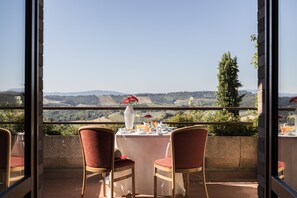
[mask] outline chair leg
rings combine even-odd
[[[205,170],[205,167],[203,167],[202,173],[203,175],[203,179],[202,177],[203,182],[205,197],[208,198],[209,198],[208,193],[207,187],[206,184]]]
[[[3,187],[4,189],[9,187],[10,185],[10,177],[9,173],[5,172],[3,172],[2,175],[3,181],[2,179],[3,183]]]
[[[86,184],[86,169],[84,166],[83,171],[83,181],[82,186],[81,197],[84,197],[85,190]]]
[[[106,174],[104,173],[102,173],[103,187],[103,196],[106,197]]]
[[[175,171],[172,170],[172,197],[175,198]]]
[[[133,165],[132,170],[132,197],[135,198],[135,168]]]
[[[156,172],[157,174],[157,169],[158,168],[154,167],[154,198],[158,197],[157,196],[157,179]]]
[[[114,192],[114,171],[111,171],[110,174],[110,198],[113,198]]]
[[[188,195],[189,183],[189,173],[186,173],[186,179],[185,183],[186,181],[185,188],[185,197],[189,196]]]

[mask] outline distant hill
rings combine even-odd
[[[0,92],[0,105],[1,107],[8,106],[19,106],[22,104],[19,104],[19,100],[20,99],[20,101],[24,101],[24,96],[23,92],[20,92],[12,91],[11,90],[9,91]],[[16,98],[20,98],[19,99],[18,99]]]
[[[119,105],[122,101],[128,95],[123,93],[108,91],[104,91],[104,96],[102,91],[91,91],[87,92],[74,92],[77,94],[84,93],[80,95],[73,95],[73,93],[66,93],[60,96],[58,93],[44,96],[44,105],[47,106],[106,106]],[[143,93],[135,94],[139,100],[139,105],[144,106],[169,105],[172,106],[188,106],[190,99],[194,106],[215,106],[216,97],[214,91],[197,91],[195,92],[181,92],[159,93],[154,94],[152,93]],[[245,95],[242,102],[241,101],[241,106],[252,107],[255,105],[255,94],[247,91],[240,91],[239,93],[240,95],[244,94]],[[101,95],[97,95],[100,93]]]
[[[192,105],[202,107],[216,106],[216,96],[214,91],[197,91],[195,92],[181,92],[159,93],[141,93],[135,94],[139,101],[137,106],[147,107],[162,106],[189,106],[189,102],[191,101]],[[101,106],[105,107],[112,106],[119,106],[123,100],[128,96],[127,94],[121,95],[75,95],[77,96],[69,95],[45,95],[43,102],[44,106],[58,106],[69,107],[74,106],[78,107],[85,106]],[[97,111],[95,110],[84,110],[70,111],[56,110],[54,111],[44,111],[44,118],[46,120],[57,121],[66,120],[70,121],[85,120],[123,121],[123,112],[118,110]],[[247,91],[239,91],[240,95],[244,94],[243,100],[240,105],[242,107],[254,107],[256,102],[256,95]],[[177,113],[176,111],[151,111],[150,114],[155,118],[164,119],[171,117]],[[144,111],[138,111],[138,116],[144,116]],[[114,92],[104,92],[107,93],[116,93]],[[86,93],[94,93],[92,92],[83,92]]]
[[[51,96],[55,95],[60,96],[84,96],[93,95],[97,96],[118,95],[126,95],[123,93],[114,91],[100,90],[93,90],[89,91],[73,92],[48,92],[44,93],[44,96]]]
[[[297,96],[297,94],[295,93],[279,93],[279,96],[282,97],[293,97]]]
[[[71,92],[55,92],[45,93],[43,103],[46,106],[109,106],[120,105],[123,99],[129,95],[124,93],[114,91],[102,90],[91,90],[93,91]],[[193,106],[215,106],[216,96],[214,91],[197,91],[191,92],[185,91],[183,92],[155,93],[142,93],[134,94],[138,97],[139,101],[138,105],[143,106],[157,106],[161,105],[178,106],[188,106],[191,99]],[[12,91],[8,91],[0,92],[1,97],[0,100],[0,105],[5,106],[14,105],[16,102],[15,96],[22,96],[23,99],[23,93]],[[244,90],[240,90],[239,94],[244,96],[240,106],[244,107],[251,107],[255,106],[256,94],[249,91]],[[286,98],[283,102],[287,105],[286,99]]]
[[[12,89],[8,89],[7,92],[18,92],[23,93],[24,92],[24,88],[10,88]]]

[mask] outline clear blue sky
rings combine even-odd
[[[257,72],[249,63],[255,50],[249,36],[257,32],[257,1],[219,0],[202,1],[192,0],[183,1],[177,0],[86,0],[46,0],[44,9],[45,13],[44,22],[44,88],[45,92],[60,91],[109,90],[131,93],[211,90],[215,90],[217,85],[217,69],[222,53],[230,51],[232,56],[237,56],[240,71],[239,79],[243,85],[243,89],[257,89]]]
[[[217,82],[217,67],[223,53],[230,51],[232,56],[237,56],[239,68],[239,80],[243,85],[242,89],[257,89],[257,72],[250,63],[251,58],[255,50],[249,36],[257,32],[257,0],[240,1],[236,0],[211,0],[207,1],[197,0],[51,0],[44,0],[44,92],[51,92],[57,91],[62,92],[93,90],[110,90],[128,93],[187,91],[208,90],[216,90]],[[14,49],[21,49],[17,38],[22,39],[22,22],[14,20],[14,24],[10,22],[10,31],[17,30],[18,34],[11,38],[11,32],[1,32],[3,46],[14,46],[12,50],[15,57],[23,51]],[[12,19],[19,17],[24,13],[10,10],[3,6],[0,13],[0,23],[4,25],[7,18]],[[8,63],[16,68],[20,67],[23,60],[8,59]],[[5,60],[9,55],[6,47],[5,53],[1,53],[1,64],[6,64]],[[20,87],[23,82],[18,82],[5,87]],[[5,90],[4,86],[0,85],[0,90]]]
[[[25,5],[24,0],[0,1],[0,72],[1,76],[0,81],[0,91],[3,91],[14,88],[24,88],[24,45],[25,47],[24,40],[24,29],[25,25],[24,18],[25,14],[23,9]]]
[[[240,1],[236,0],[211,0],[207,1],[195,0],[45,0],[44,41],[44,92],[61,91],[77,91],[101,89],[119,91],[129,93],[210,90],[216,90],[217,82],[217,66],[223,53],[229,51],[238,57],[239,71],[239,79],[243,85],[242,89],[257,89],[257,72],[250,64],[251,57],[255,50],[249,38],[250,35],[257,32],[257,0]],[[24,0],[12,0],[10,1],[0,1],[0,25],[1,29],[0,34],[0,91],[24,87]],[[280,92],[287,93],[296,93],[297,71],[295,60],[297,49],[297,27],[295,23],[297,0],[280,1]]]
[[[296,78],[297,70],[296,58],[297,56],[297,41],[296,37],[297,33],[297,27],[296,22],[297,14],[296,10],[297,6],[297,0],[287,0],[285,1],[280,1],[280,5],[279,28],[280,29],[279,36],[279,77],[279,93],[297,93],[297,76]]]

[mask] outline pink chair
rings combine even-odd
[[[285,163],[282,161],[278,161],[278,175],[281,180],[284,180],[285,178],[285,173],[284,175],[285,167]]]
[[[208,198],[208,194],[206,185],[205,174],[205,152],[208,133],[208,129],[197,126],[190,127],[186,127],[174,130],[171,135],[171,148],[172,158],[167,158],[159,159],[154,162],[154,197],[157,197],[157,178],[172,182],[172,197],[175,197],[175,173],[186,173],[186,198],[187,194],[189,182],[189,173],[202,171],[202,179],[204,190],[204,195]],[[171,173],[171,177],[165,176],[159,173],[158,170]]]
[[[10,131],[6,130],[7,129],[0,128],[0,175],[3,175],[3,181],[2,181],[4,188],[6,188],[10,186],[12,181],[13,182],[17,181],[23,178],[24,162],[24,158],[22,157],[11,156],[11,135]],[[12,175],[13,172],[13,177]]]
[[[104,128],[88,127],[83,127],[79,129],[79,134],[81,142],[83,157],[83,180],[81,196],[82,197],[84,196],[86,185],[87,172],[96,173],[102,174],[103,180],[104,196],[106,196],[105,181],[106,174],[110,174],[110,195],[113,195],[113,190],[114,182],[126,179],[132,177],[132,196],[135,197],[135,174],[134,161],[127,159],[114,159],[114,144],[115,136],[113,131],[109,129]],[[125,171],[123,170],[131,169],[131,174],[126,175],[118,178],[114,178],[114,172]]]

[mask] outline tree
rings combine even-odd
[[[217,76],[218,78],[218,85],[216,95],[217,100],[217,104],[222,107],[238,107],[244,95],[239,96],[238,92],[238,88],[242,86],[238,79],[238,73],[239,71],[237,63],[237,57],[232,58],[230,52],[226,53],[224,53],[220,62],[218,68],[219,72]],[[231,112],[235,115],[239,115],[239,111],[229,111]]]
[[[258,54],[256,51],[253,55],[251,62],[251,65],[253,65],[255,69],[258,69]],[[253,43],[254,43],[254,46],[257,50],[258,48],[258,42],[256,34],[252,34],[251,36],[250,34],[250,38]]]

